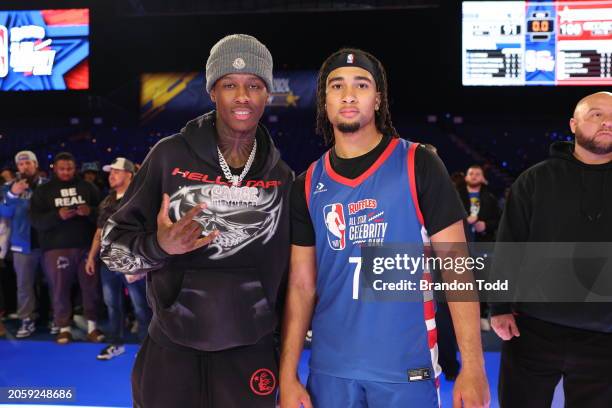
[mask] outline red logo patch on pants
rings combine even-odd
[[[251,377],[250,382],[250,388],[256,395],[265,396],[272,394],[274,392],[276,385],[276,380],[275,376],[271,370],[264,368],[262,368],[255,371]]]

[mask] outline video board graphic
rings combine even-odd
[[[0,11],[0,91],[37,91],[60,90],[82,90],[89,89],[89,64],[88,59],[90,50],[89,29],[89,9],[64,9],[52,10]]]

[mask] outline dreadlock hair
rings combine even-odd
[[[354,48],[342,48],[331,55],[324,61],[319,71],[317,82],[317,103],[316,130],[317,134],[322,135],[327,145],[333,145],[334,141],[334,135],[333,126],[327,117],[326,106],[326,83],[329,72],[330,63],[340,54],[362,54],[373,62],[377,69],[379,76],[372,72],[377,88],[377,92],[380,93],[380,103],[379,108],[375,113],[375,123],[377,130],[384,134],[389,134],[394,137],[398,137],[398,133],[392,124],[391,117],[389,110],[388,93],[388,87],[386,73],[382,64],[378,59],[368,52]]]

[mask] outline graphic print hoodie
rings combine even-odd
[[[253,165],[240,187],[232,187],[225,180],[218,159],[214,111],[187,123],[180,133],[161,140],[150,152],[122,200],[122,206],[108,221],[103,229],[101,259],[113,270],[129,274],[147,272],[147,294],[154,313],[149,333],[156,342],[172,347],[211,351],[252,344],[273,332],[277,324],[276,308],[281,282],[286,276],[289,258],[289,191],[294,174],[282,160],[266,129],[260,125],[256,134],[258,148]],[[205,236],[216,229],[221,233],[209,246],[181,255],[170,256],[161,249],[156,238],[157,218],[164,192],[170,196],[169,218],[175,223],[197,204],[204,202],[208,206],[194,219],[203,226]]]

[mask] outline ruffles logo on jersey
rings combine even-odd
[[[355,245],[381,245],[384,241],[388,223],[384,221],[384,211],[378,208],[378,203],[376,199],[364,199],[348,204],[349,215],[348,224],[348,239]]]
[[[349,211],[349,215],[353,215],[365,209],[376,209],[378,205],[376,200],[374,199],[365,199],[354,203],[350,203],[348,206]]]
[[[343,207],[339,202],[334,204],[326,205],[323,210],[325,222],[327,229],[327,236],[330,247],[334,250],[343,250],[346,246],[346,225]]]

